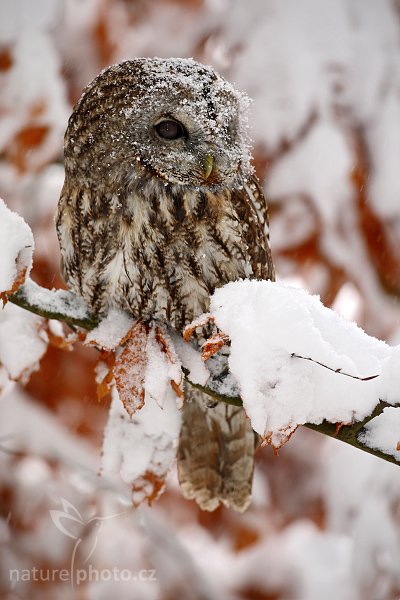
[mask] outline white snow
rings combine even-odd
[[[279,447],[301,423],[321,423],[324,419],[334,423],[350,423],[361,419],[370,414],[380,399],[400,402],[400,394],[396,380],[399,350],[369,336],[353,323],[349,323],[331,310],[323,306],[318,297],[309,295],[306,291],[275,282],[259,281],[240,281],[226,285],[215,292],[211,302],[211,311],[217,325],[231,339],[230,369],[239,384],[244,406],[254,429],[275,447]],[[363,381],[357,379],[376,376],[373,380]],[[340,369],[342,373],[332,372]]]
[[[133,491],[133,504],[139,504],[147,498],[158,495],[154,482],[158,480],[163,481],[167,475],[175,458],[181,422],[180,413],[177,408],[175,395],[172,388],[168,389],[161,408],[155,399],[147,394],[143,408],[130,419],[126,412],[114,387],[108,423],[105,431],[103,449],[102,472],[111,477],[116,474],[120,474],[124,482],[130,485]]]
[[[125,312],[120,309],[112,308],[98,326],[89,332],[85,340],[85,344],[90,345],[96,345],[106,350],[112,350],[118,346],[135,323],[134,319]]]
[[[34,246],[33,234],[30,228],[23,218],[14,212],[8,209],[5,203],[0,198],[0,292],[5,292],[11,290],[16,279],[26,271],[25,276],[27,276],[32,266],[32,258]]]
[[[270,172],[267,183],[267,196],[298,194],[309,198],[314,197],[317,204],[318,213],[326,227],[334,225],[341,217],[341,210],[345,209],[352,197],[352,190],[349,175],[351,171],[353,159],[350,146],[346,137],[337,127],[334,121],[327,121],[317,124],[305,138],[302,144],[293,148]]]
[[[390,464],[364,452],[355,452],[349,445],[327,438],[321,458],[321,473],[324,501],[327,517],[326,525],[331,534],[343,534],[351,544],[351,554],[349,564],[351,577],[361,592],[351,597],[362,600],[366,597],[384,599],[390,597],[390,590],[394,580],[399,583],[400,538],[398,534],[397,521],[393,508],[397,504],[400,493],[400,479],[397,466]]]
[[[172,341],[166,332],[162,332],[163,337],[168,345],[169,356],[164,352],[156,338],[154,329],[152,329],[148,337],[147,350],[147,364],[145,374],[145,402],[149,397],[156,401],[161,408],[164,408],[164,404],[170,396],[171,382],[173,381],[179,386],[182,380],[182,375],[181,364],[174,347]],[[182,402],[175,395],[175,401],[180,409]]]
[[[42,308],[47,313],[62,314],[77,319],[84,319],[90,317],[90,312],[83,299],[69,291],[60,289],[56,290],[52,290],[39,286],[32,280],[28,278],[24,284],[23,293],[30,305]]]
[[[62,2],[58,0],[40,0],[34,8],[30,0],[5,0],[0,7],[0,43],[12,45],[12,54],[13,68],[2,74],[2,95],[1,99],[2,117],[0,125],[0,147],[2,151],[12,146],[15,136],[26,127],[43,127],[45,132],[41,142],[24,154],[23,163],[34,169],[42,166],[59,154],[62,143],[62,136],[68,119],[69,109],[65,84],[60,75],[62,61],[56,49],[56,43],[50,32],[59,21],[62,13]]]
[[[400,463],[400,409],[392,407],[388,407],[383,410],[382,414],[368,422],[359,436],[359,440],[368,447],[379,450],[389,455],[394,456]],[[399,390],[399,381],[397,384],[397,390]],[[398,379],[400,371],[398,371]]]
[[[31,373],[39,368],[39,362],[47,349],[47,334],[41,328],[44,319],[34,314],[20,308],[10,303],[8,303],[4,309],[0,311],[0,363],[6,370],[10,379],[27,381]]]
[[[0,7],[0,41],[3,43],[8,43],[13,41],[20,36],[22,30],[29,28],[42,29],[52,29],[55,25],[60,15],[61,5],[60,0],[36,0],[35,5],[29,0],[2,0]]]
[[[181,336],[177,335],[176,333],[172,333],[171,336],[173,344],[181,362],[183,368],[187,370],[189,373],[188,377],[191,382],[201,385],[205,385],[210,375],[210,373],[205,363],[202,361],[200,352],[194,348],[191,344],[184,341]]]
[[[360,311],[362,300],[360,294],[352,283],[346,282],[341,288],[338,293],[332,306],[333,309],[347,320],[357,322],[357,317]]]

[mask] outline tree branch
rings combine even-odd
[[[324,421],[320,424],[315,424],[307,423],[303,425],[305,427],[341,441],[361,450],[399,466],[400,462],[394,456],[386,454],[380,450],[371,448],[365,445],[359,441],[358,437],[367,423],[382,413],[385,408],[391,406],[381,400],[375,407],[372,413],[360,421],[350,424],[337,424]],[[189,374],[184,368],[185,377],[190,385],[199,390],[205,393],[217,401],[221,401],[236,406],[242,406],[242,398],[227,396],[219,393],[207,387],[192,382],[188,376]]]
[[[9,301],[22,308],[45,318],[58,320],[66,323],[72,327],[81,327],[85,329],[90,330],[97,326],[100,320],[97,316],[91,313],[81,298],[69,291],[63,290],[49,290],[38,285],[28,278],[24,285],[20,286],[16,292],[8,297]]]
[[[99,317],[91,312],[84,303],[82,299],[71,292],[63,290],[49,290],[39,286],[29,279],[15,293],[9,296],[8,300],[22,308],[45,318],[58,320],[66,323],[73,328],[78,327],[89,330],[97,326],[100,321]],[[320,424],[303,424],[308,428],[346,443],[356,448],[392,463],[399,465],[400,463],[396,458],[379,450],[368,447],[359,441],[359,436],[366,424],[383,412],[384,408],[391,406],[381,400],[375,407],[372,413],[361,421],[349,425],[343,424],[338,425],[324,421]],[[208,395],[215,400],[240,407],[242,403],[241,398],[221,394],[207,387],[195,383],[190,380],[189,371],[183,369],[186,380],[192,386]],[[296,356],[306,360],[312,360],[305,357]],[[350,376],[348,374],[339,372],[338,374]],[[327,368],[326,365],[320,365]]]

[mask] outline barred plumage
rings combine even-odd
[[[65,181],[59,202],[57,225],[62,257],[62,272],[70,288],[81,296],[98,314],[105,314],[110,306],[122,307],[136,318],[161,320],[180,332],[188,323],[208,309],[209,297],[215,288],[240,278],[274,278],[268,241],[266,203],[251,166],[245,119],[246,103],[243,96],[211,69],[191,60],[177,59],[135,59],[107,69],[86,88],[70,119],[65,138]],[[189,393],[193,404],[186,405],[180,452],[180,470],[184,493],[196,499],[203,508],[212,510],[222,501],[241,511],[248,504],[252,473],[252,461],[237,458],[253,455],[254,440],[243,410],[232,407],[207,408],[197,393]],[[200,455],[189,438],[196,439],[196,433],[209,431],[210,465]],[[226,421],[238,423],[235,452],[226,434]],[[201,489],[216,477],[220,481],[203,494]],[[234,488],[246,490],[236,502]],[[224,434],[218,443],[217,422]],[[236,471],[228,468],[230,463],[238,464]],[[203,475],[208,467],[213,478]],[[199,478],[196,464],[203,471]]]

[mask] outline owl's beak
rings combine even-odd
[[[202,163],[204,178],[207,180],[212,172],[214,164],[214,160],[212,155],[209,154],[204,157]]]

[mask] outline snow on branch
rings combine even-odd
[[[400,429],[395,443],[383,445],[381,430],[379,445],[373,432],[376,424],[370,421],[388,406],[400,403],[399,375],[400,371],[400,347],[393,347],[368,335],[353,323],[349,323],[333,311],[323,306],[318,297],[309,295],[306,291],[270,281],[240,281],[231,283],[217,290],[212,297],[210,319],[230,341],[229,369],[239,387],[241,399],[254,429],[266,443],[278,448],[284,444],[299,425],[308,424],[314,428],[360,447],[367,445],[395,458],[400,458]],[[213,396],[221,399],[226,395],[233,404],[240,400],[229,390],[224,382],[222,392],[213,384]],[[368,430],[357,437],[367,422]],[[214,337],[218,349],[220,333]]]
[[[181,409],[183,400],[183,380],[181,364],[166,329],[155,323],[136,322],[120,310],[112,309],[107,316],[86,338],[85,343],[102,349],[101,360],[96,368],[100,395],[109,390],[112,394],[112,402],[104,437],[103,448],[102,472],[110,477],[117,475],[131,487],[133,505],[137,506],[145,501],[152,503],[164,490],[166,480],[176,456],[181,426]]]
[[[8,209],[4,202],[0,198],[0,298],[4,300],[4,294],[14,292],[25,279],[29,272],[32,266],[32,260],[34,245],[33,235],[31,229],[22,217]]]
[[[10,210],[0,198],[0,299],[4,306],[9,300],[15,304],[45,318],[59,320],[74,326],[80,326],[86,329],[93,329],[99,322],[98,317],[90,313],[83,300],[70,292],[65,290],[48,290],[39,286],[29,279],[29,274],[32,267],[34,244],[33,234],[29,226],[20,215]]]
[[[73,327],[81,327],[84,329],[90,330],[96,327],[100,320],[97,316],[90,312],[83,299],[69,291],[63,290],[49,290],[38,285],[28,277],[24,284],[19,287],[17,291],[7,298],[9,301],[44,318],[53,319],[64,322]]]
[[[31,269],[34,244],[33,236],[31,230],[22,217],[8,209],[0,198],[0,306],[3,305],[4,310],[0,312],[0,391],[7,386],[10,380],[19,380],[26,381],[34,370],[38,369],[40,360],[47,349],[47,334],[41,327],[41,320],[35,315],[22,311],[19,315],[19,310],[14,306],[6,306],[9,295],[13,294],[24,281]]]

